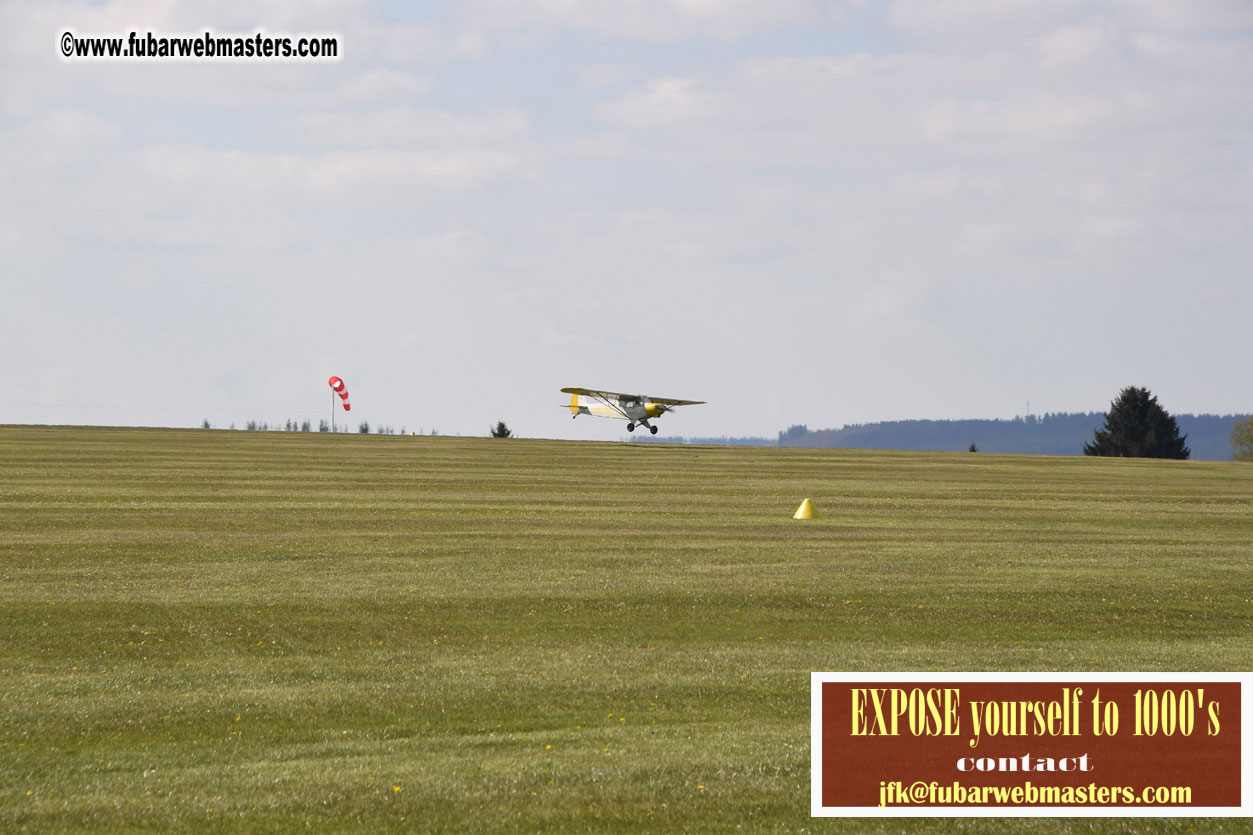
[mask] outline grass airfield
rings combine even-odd
[[[0,831],[519,831],[1116,832],[1251,831],[1248,819],[809,819],[809,672],[816,670],[1232,670],[1253,670],[1253,466],[1228,463],[289,433],[0,426]],[[823,513],[816,521],[790,518],[805,496]]]

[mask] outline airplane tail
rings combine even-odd
[[[569,408],[572,414],[576,416],[579,414],[578,393],[572,394]]]

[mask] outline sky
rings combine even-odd
[[[481,435],[501,419],[519,436],[602,440],[628,437],[622,422],[569,417],[563,385],[708,401],[665,416],[662,436],[771,436],[796,423],[816,429],[883,420],[984,418],[1105,409],[1125,385],[1147,386],[1171,413],[1246,413],[1253,409],[1249,314],[1253,307],[1253,5],[1243,0],[894,0],[576,0],[401,2],[0,2],[0,350],[5,386],[0,424],[201,426],[330,419],[330,374],[345,379],[354,409],[335,418],[427,433]],[[338,61],[69,61],[58,56],[61,34],[198,34],[336,34],[342,53]]]

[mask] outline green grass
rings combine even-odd
[[[809,818],[809,671],[822,670],[1253,670],[1253,466],[1227,463],[207,431],[6,427],[0,439],[0,830],[378,830],[633,831],[1118,832],[1249,831],[1248,820],[813,820]],[[805,496],[823,513],[814,522],[790,519]]]

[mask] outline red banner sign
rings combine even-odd
[[[1013,673],[905,674],[812,673],[812,814],[816,816],[977,816],[984,815],[1113,816],[1244,816],[1253,814],[1252,722],[1253,675],[1222,673]]]

